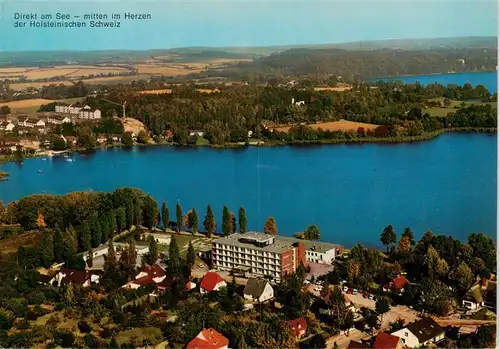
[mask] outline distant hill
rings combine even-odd
[[[421,50],[479,48],[497,48],[497,37],[455,37],[453,38],[411,39],[401,39],[325,44],[295,45],[249,47],[189,47],[166,49],[145,50],[141,51],[129,50],[74,51],[11,52],[0,52],[0,66],[23,66],[36,65],[40,66],[72,64],[125,63],[134,63],[152,59],[171,62],[186,62],[201,61],[205,59],[226,58],[255,58],[297,49],[307,49],[311,50],[318,49],[339,49],[353,51],[368,51],[385,49],[400,50]]]

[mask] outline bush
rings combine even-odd
[[[78,329],[83,333],[89,333],[91,330],[91,328],[89,324],[84,320],[82,320],[78,322]]]

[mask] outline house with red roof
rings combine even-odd
[[[290,327],[294,335],[298,338],[302,338],[306,334],[307,330],[307,323],[304,317],[300,317],[298,318],[293,320],[287,321],[287,323]]]
[[[153,284],[158,284],[162,282],[166,277],[166,273],[164,269],[160,265],[156,263],[150,266],[146,266],[140,273],[136,275],[135,279],[129,282],[121,287],[128,288],[137,289],[142,286]]]
[[[384,332],[379,332],[375,338],[374,345],[373,343],[373,348],[378,349],[403,349],[404,345],[401,339],[401,338],[392,335]]]
[[[92,283],[96,284],[99,283],[99,275],[91,271],[70,269],[63,266],[58,273],[53,277],[55,278],[50,279],[48,283],[53,284],[56,282],[57,286],[61,286],[63,284],[69,284],[69,283],[86,287],[90,287]]]
[[[200,284],[200,293],[203,293],[202,294],[214,291],[218,291],[220,288],[225,287],[228,285],[226,283],[219,274],[215,272],[209,272],[207,273],[206,273],[202,280]]]
[[[410,283],[404,276],[399,276],[393,279],[392,280],[392,281],[382,287],[385,292],[394,291],[398,291],[402,292],[404,287]]]
[[[208,329],[204,329],[194,338],[187,344],[186,349],[227,349],[229,345],[229,340],[221,334],[212,328]]]

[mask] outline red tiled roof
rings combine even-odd
[[[307,323],[304,317],[299,317],[299,318],[292,320],[288,321],[288,323],[294,333],[295,336],[299,336],[301,331],[306,331],[307,329]]]
[[[359,342],[352,340],[348,343],[347,349],[365,349],[369,348],[369,346]]]
[[[229,340],[221,334],[212,328],[207,329],[203,329],[197,336],[187,344],[186,349],[216,349],[224,347],[229,345]]]
[[[400,340],[400,338],[386,333],[384,332],[379,332],[377,335],[373,345],[373,348],[378,349],[396,349]]]
[[[207,272],[201,281],[200,288],[205,290],[208,291],[213,291],[214,289],[217,284],[224,281],[220,275],[215,272]]]
[[[396,278],[392,279],[393,289],[398,290],[402,289],[405,285],[409,283],[409,282],[405,277],[401,276],[400,276]]]

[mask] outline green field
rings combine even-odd
[[[455,113],[460,106],[461,106],[463,102],[466,106],[473,104],[490,104],[494,107],[497,107],[497,102],[482,102],[466,101],[450,100],[451,104],[446,107],[431,107],[424,110],[423,109],[423,113],[429,113],[433,117],[442,117],[446,116],[450,113]],[[443,96],[438,98],[431,99],[428,101],[438,101],[443,104],[444,100]]]

